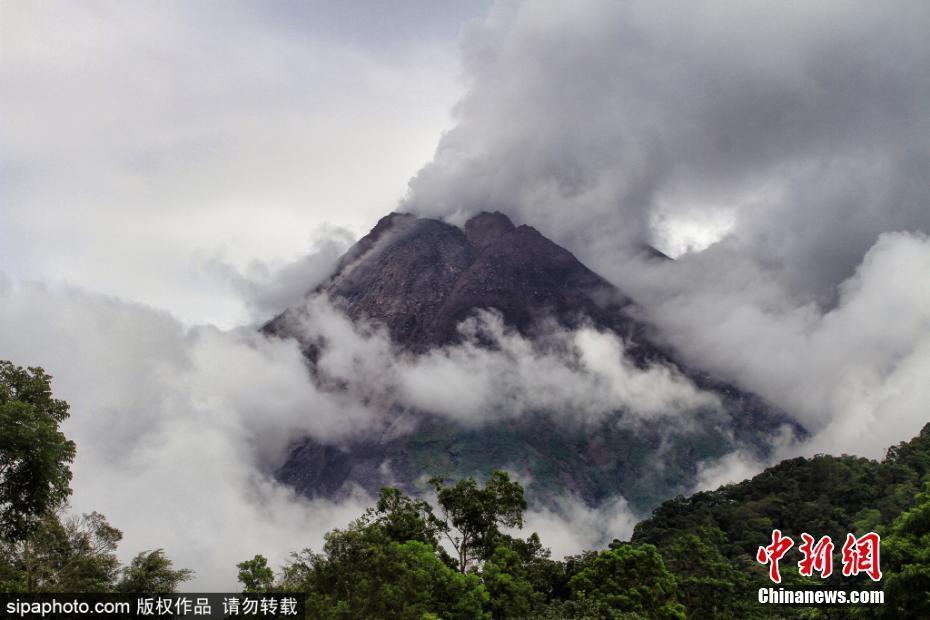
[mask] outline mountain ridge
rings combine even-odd
[[[526,224],[516,226],[501,212],[483,212],[469,219],[462,228],[437,220],[394,212],[383,218],[339,260],[335,273],[314,290],[336,300],[353,320],[364,318],[384,323],[396,344],[406,349],[421,351],[459,341],[456,326],[476,308],[495,308],[503,314],[504,322],[526,336],[543,315],[555,316],[564,326],[578,326],[583,316],[621,332],[621,323],[634,324],[630,321],[619,321],[615,313],[631,300],[563,249]],[[286,312],[269,322],[264,329],[271,333],[286,332]]]
[[[644,510],[693,486],[700,461],[718,458],[740,446],[762,456],[769,450],[768,441],[785,423],[800,435],[804,430],[757,397],[682,364],[651,338],[652,327],[627,314],[634,300],[529,225],[515,225],[501,212],[482,212],[458,227],[442,221],[401,213],[387,214],[339,260],[335,273],[307,295],[325,295],[336,308],[352,320],[384,325],[394,346],[414,356],[462,342],[459,325],[480,310],[494,309],[505,326],[533,343],[554,324],[565,330],[588,327],[617,336],[627,356],[641,370],[657,364],[678,370],[700,389],[714,393],[722,403],[719,409],[696,412],[694,432],[672,430],[658,421],[631,427],[620,409],[593,428],[568,430],[542,412],[469,429],[429,412],[388,407],[383,416],[415,420],[414,429],[406,434],[370,429],[342,442],[327,443],[308,437],[296,441],[289,457],[276,475],[303,494],[332,496],[355,484],[373,492],[390,483],[415,492],[422,477],[435,474],[453,476],[482,475],[502,466],[515,468],[532,480],[528,494],[544,500],[569,491],[594,505],[620,492],[637,508]],[[263,326],[267,334],[300,339],[312,370],[324,345],[301,338],[299,308],[288,309]]]

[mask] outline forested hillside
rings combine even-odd
[[[483,487],[470,478],[453,484],[432,480],[439,508],[386,488],[376,506],[345,528],[328,533],[322,551],[303,550],[275,577],[261,556],[240,564],[240,579],[248,589],[306,590],[311,618],[384,618],[918,618],[930,616],[930,492],[926,491],[930,469],[930,423],[915,439],[889,449],[883,462],[848,456],[789,459],[742,483],[664,502],[648,520],[639,523],[630,542],[613,541],[609,547],[554,561],[536,534],[523,538],[513,535],[521,525],[525,503],[522,487],[502,472],[495,473]],[[836,541],[834,566],[841,566],[840,547],[848,532],[860,536],[872,530],[883,536],[881,551],[882,580],[876,583],[864,575],[844,577],[839,569],[827,579],[800,576],[797,564],[799,554],[785,556],[781,563],[782,584],[771,583],[767,568],[755,560],[757,548],[767,545],[775,528],[799,541],[802,532]],[[761,605],[756,597],[759,589],[773,586],[788,589],[885,590],[885,605]]]
[[[430,479],[434,504],[385,487],[375,505],[346,527],[328,532],[322,550],[301,550],[276,573],[260,555],[237,566],[244,590],[306,592],[310,618],[847,618],[930,618],[930,423],[912,440],[890,448],[882,462],[849,456],[789,459],[742,483],[665,502],[637,526],[630,542],[614,541],[608,547],[554,560],[537,534],[522,531],[527,504],[522,486],[500,471],[483,481]],[[70,465],[76,447],[57,428],[68,415],[68,404],[51,396],[50,379],[40,368],[24,369],[5,362],[0,365],[0,421],[6,431],[0,439],[0,592],[169,592],[190,577],[190,570],[176,569],[161,550],[141,552],[128,566],[120,567],[114,552],[122,534],[97,513],[74,518],[61,511],[70,491]],[[800,606],[758,604],[757,590],[772,587],[767,568],[755,560],[758,548],[767,545],[775,528],[799,542],[802,533],[833,538],[835,573],[827,578],[800,576],[795,552],[781,559],[782,589],[885,590],[884,605]],[[881,535],[881,580],[840,573],[842,541],[850,532],[858,537],[873,531]]]

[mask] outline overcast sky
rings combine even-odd
[[[561,243],[640,302],[640,312],[687,363],[756,393],[798,420],[812,435],[805,444],[778,444],[778,455],[848,452],[878,458],[888,445],[910,438],[930,419],[930,10],[926,0],[883,2],[737,3],[591,0],[471,2],[52,2],[0,0],[0,359],[46,366],[74,413],[65,430],[77,441],[74,509],[102,511],[127,532],[127,553],[158,546],[200,572],[199,586],[229,587],[235,562],[265,550],[275,561],[353,515],[370,497],[339,505],[296,499],[267,475],[297,433],[329,438],[374,420],[378,413],[312,386],[294,342],[266,341],[251,328],[301,297],[349,244],[395,207],[459,223],[469,213],[496,208]],[[590,358],[567,374],[556,359],[534,357],[529,344],[503,336],[505,360],[464,347],[414,361],[393,359],[385,341],[361,337],[331,315],[314,326],[344,346],[332,351],[349,381],[362,370],[376,379],[354,387],[404,393],[414,402],[456,405],[441,413],[476,423],[494,422],[495,401],[448,400],[441,377],[469,377],[472,392],[538,396],[553,385],[552,402],[584,394],[595,416],[611,398],[642,401],[645,392],[692,403],[704,397],[666,369],[647,374],[619,362],[622,343],[583,332],[561,336]],[[564,511],[534,515],[560,553],[598,542],[579,538],[566,523],[608,523],[605,536],[623,536],[635,520],[619,496],[597,514],[566,497]],[[749,475],[765,465],[740,452],[701,467],[702,487]],[[677,260],[650,264],[630,255],[642,243],[655,244]]]
[[[23,2],[3,0],[0,13],[0,269],[15,278],[64,282],[167,309],[187,322],[232,325],[247,319],[242,301],[217,263],[246,271],[250,262],[290,261],[310,250],[315,240],[330,233],[321,226],[345,227],[356,237],[396,205],[410,177],[431,157],[441,132],[450,125],[450,110],[463,91],[458,50],[459,32],[466,21],[483,16],[485,2],[449,2],[440,12],[432,2]]]

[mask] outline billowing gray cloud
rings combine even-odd
[[[53,377],[54,394],[70,402],[72,414],[63,431],[77,443],[71,510],[78,512],[100,511],[126,534],[119,553],[125,561],[142,549],[164,548],[178,565],[197,570],[193,590],[235,588],[235,564],[260,552],[279,567],[291,553],[309,545],[319,550],[324,532],[354,520],[374,500],[359,490],[335,501],[302,498],[273,478],[294,439],[308,435],[331,442],[385,423],[386,400],[393,392],[404,406],[442,404],[437,413],[468,423],[492,422],[488,408],[496,394],[513,407],[544,406],[570,401],[596,415],[618,403],[610,391],[630,387],[616,373],[634,374],[632,387],[653,390],[652,400],[631,403],[640,408],[664,398],[674,405],[705,404],[701,393],[665,370],[637,371],[620,363],[616,341],[590,333],[579,334],[581,357],[594,357],[575,370],[564,366],[564,360],[542,357],[516,336],[501,334],[502,351],[491,355],[470,345],[438,354],[445,360],[406,358],[392,351],[384,333],[365,332],[316,299],[315,333],[339,344],[321,358],[321,368],[349,384],[334,393],[316,387],[296,341],[265,337],[252,330],[221,331],[212,326],[188,328],[167,313],[82,291],[11,281],[0,273],[0,323],[18,328],[0,332],[0,351],[18,364],[43,366]],[[527,531],[539,530],[557,557],[630,533],[634,517],[621,497],[594,509],[567,495],[548,508],[534,508],[527,517]],[[464,403],[432,401],[437,379],[459,400],[463,395],[450,381],[423,372],[438,360],[455,381],[475,372],[478,383],[491,383],[490,375],[509,363],[523,369],[486,388],[486,396]],[[532,399],[531,391],[547,380],[544,373],[557,373],[564,386]],[[370,407],[362,406],[360,396],[367,396]]]
[[[870,248],[853,275],[839,285],[835,304],[827,309],[812,302],[798,301],[778,278],[722,243],[669,264],[642,264],[627,281],[665,337],[680,350],[688,362],[727,377],[786,409],[815,435],[809,450],[834,453],[851,452],[876,458],[890,445],[915,435],[930,418],[925,405],[930,394],[930,316],[930,239],[920,233],[886,233]]]
[[[290,262],[275,261],[269,264],[258,260],[251,261],[243,271],[218,258],[210,262],[208,269],[216,272],[230,284],[241,297],[249,311],[251,319],[258,323],[264,323],[285,309],[301,304],[306,296],[336,271],[337,262],[355,240],[352,233],[346,229],[324,226],[316,232],[310,252]]]
[[[477,210],[499,209],[561,243],[637,299],[645,317],[687,362],[755,391],[799,419],[813,434],[805,447],[779,444],[779,456],[822,450],[879,456],[885,446],[913,435],[929,417],[930,338],[930,5],[924,2],[692,3],[591,1],[500,3],[467,30],[462,48],[466,93],[432,160],[413,179],[401,208],[458,221]],[[190,323],[252,321],[298,299],[323,276],[346,241],[344,233],[313,237],[313,255],[294,261],[323,221],[361,233],[388,209],[410,171],[426,156],[457,92],[446,21],[440,43],[407,21],[363,19],[365,36],[351,35],[355,9],[326,10],[318,4],[62,3],[2,3],[0,262],[18,278],[65,281],[169,309]],[[501,347],[494,353],[468,345],[440,350],[418,360],[397,354],[378,330],[320,309],[307,327],[333,341],[320,366],[332,376],[352,380],[345,396],[322,391],[309,380],[296,343],[207,326],[192,329],[166,312],[70,288],[0,282],[1,337],[2,358],[47,367],[75,411],[65,430],[77,441],[74,509],[101,511],[126,532],[124,553],[162,546],[181,564],[199,570],[198,587],[230,588],[236,562],[262,551],[276,561],[358,514],[368,497],[336,504],[299,499],[268,477],[295,435],[337,438],[380,422],[355,396],[390,398],[479,424],[500,404],[516,413],[556,401],[597,417],[619,400],[646,417],[671,403],[685,412],[707,398],[670,369],[639,371],[618,360],[623,343],[586,329],[558,336],[570,356],[543,355],[487,317],[469,326],[491,331]],[[567,498],[554,510],[534,510],[528,521],[560,555],[629,531],[632,520],[621,497],[596,511]],[[701,487],[739,478],[764,465],[739,452],[702,467]],[[678,257],[673,263],[643,262],[629,256],[640,242],[652,242]],[[555,392],[544,379],[555,374],[563,381]]]
[[[303,499],[271,478],[293,437],[307,434],[335,439],[369,423],[374,414],[353,401],[318,391],[310,381],[302,356],[294,341],[268,340],[251,332],[222,332],[212,327],[188,329],[166,313],[69,288],[64,290],[0,280],[0,323],[17,328],[0,330],[0,352],[18,364],[43,366],[52,376],[55,395],[70,402],[72,414],[62,429],[78,445],[74,471],[72,509],[76,512],[100,511],[126,535],[119,551],[124,561],[141,550],[163,547],[178,565],[196,569],[195,590],[226,590],[235,587],[236,563],[262,552],[277,566],[292,552],[310,544],[319,548],[323,533],[356,517],[372,499],[361,494],[335,502]]]
[[[433,160],[411,181],[404,208],[457,221],[478,210],[497,208],[559,241],[641,303],[643,317],[690,363],[756,392],[791,413],[816,435],[808,450],[851,451],[877,457],[888,444],[911,437],[929,417],[919,404],[926,401],[927,351],[930,279],[926,233],[930,232],[930,13],[927,3],[737,3],[606,2],[552,3],[500,3],[467,33],[463,51],[469,90],[456,109],[457,123],[441,140]],[[629,257],[641,242],[651,242],[679,257],[672,263],[643,262]]]
[[[566,330],[553,325],[541,341],[527,339],[505,327],[499,314],[482,310],[459,326],[464,342],[414,355],[395,348],[384,328],[376,324],[353,323],[320,295],[308,298],[293,318],[300,323],[303,341],[324,343],[315,366],[322,378],[351,392],[359,401],[380,403],[385,410],[392,404],[440,415],[460,424],[477,426],[537,412],[559,413],[558,419],[567,424],[582,424],[600,421],[620,410],[626,411],[630,423],[658,417],[675,418],[684,425],[698,409],[720,407],[718,395],[702,391],[677,370],[657,363],[642,370],[626,358],[624,344],[616,335],[589,328]]]
[[[795,292],[829,299],[832,287],[849,275],[881,231],[930,229],[930,180],[924,171],[930,166],[930,72],[930,8],[925,2],[843,3],[698,2],[685,7],[669,1],[594,1],[502,3],[468,33],[463,51],[470,90],[456,108],[458,124],[441,139],[435,157],[412,181],[404,206],[414,211],[453,218],[487,208],[500,209],[570,247],[597,270],[607,271],[624,243],[650,241],[676,254],[689,248],[689,225],[715,234],[690,241],[701,245],[729,232],[747,258],[773,265]]]

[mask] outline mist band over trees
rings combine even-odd
[[[52,396],[51,377],[40,367],[23,368],[0,359],[0,428],[4,429],[0,442],[0,511],[0,592],[103,592],[170,593],[192,577],[193,570],[175,568],[162,549],[140,551],[127,566],[121,567],[115,553],[122,536],[121,531],[110,525],[104,516],[95,512],[78,516],[67,514],[67,501],[72,492],[70,465],[75,458],[76,444],[66,438],[58,427],[69,415],[69,403]]]

